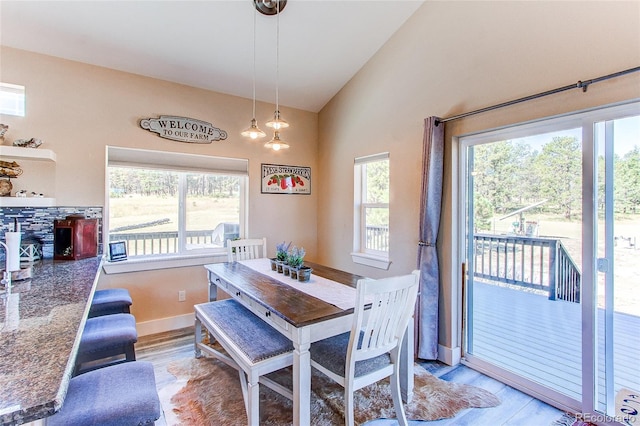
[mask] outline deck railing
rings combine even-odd
[[[125,241],[127,245],[127,251],[129,256],[135,256],[155,254],[165,254],[176,253],[178,250],[178,231],[167,231],[165,232],[146,232],[124,233],[114,233],[109,236],[111,241]],[[204,246],[215,246],[213,239],[214,234],[213,230],[201,230],[197,231],[186,231],[186,244],[193,247]]]
[[[382,251],[388,251],[389,247],[389,230],[388,226],[366,226],[366,248],[368,249]]]
[[[474,276],[491,281],[496,281],[515,286],[547,292],[551,300],[559,299],[579,303],[580,299],[580,271],[560,240],[554,239],[517,236],[503,236],[484,234],[474,234],[475,249]]]

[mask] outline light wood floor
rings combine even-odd
[[[411,426],[424,425],[434,426],[451,425],[496,426],[501,425],[524,426],[546,426],[561,418],[563,412],[469,368],[461,365],[453,367],[437,362],[426,362],[420,364],[434,375],[448,381],[473,385],[489,390],[503,401],[497,408],[471,409],[461,412],[454,418],[428,422],[410,421]],[[193,357],[193,328],[188,328],[158,335],[140,337],[136,347],[137,359],[151,362],[154,366],[158,391],[176,381],[175,377],[167,372],[166,368],[169,363],[179,358]],[[386,426],[397,425],[397,421],[393,420],[380,419],[367,423],[367,426]],[[155,423],[159,426],[166,426],[164,418]]]

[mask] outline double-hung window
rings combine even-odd
[[[390,185],[389,174],[389,153],[381,153],[374,155],[356,158],[354,166],[354,233],[352,258],[354,262],[383,269],[387,269],[389,265],[389,190]]]
[[[201,256],[226,255],[226,242],[243,236],[245,229],[245,210],[247,194],[248,160],[112,147],[107,147],[108,208],[107,241],[125,241],[129,259],[152,260],[166,260]]]

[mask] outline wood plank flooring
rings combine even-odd
[[[451,367],[438,362],[423,362],[422,366],[436,376],[448,381],[473,385],[489,390],[501,399],[502,403],[498,407],[479,409],[469,409],[461,412],[454,418],[430,422],[410,421],[411,426],[425,425],[434,426],[453,425],[496,426],[500,425],[511,426],[547,426],[562,417],[563,412],[465,366]],[[177,379],[166,371],[166,366],[175,359],[193,357],[193,327],[157,335],[141,337],[136,346],[137,359],[151,362],[154,366],[158,391],[170,385]],[[397,425],[397,420],[379,419],[368,423],[367,426],[386,426]],[[166,419],[162,418],[155,425],[166,426]]]
[[[576,400],[581,400],[582,387],[581,340],[582,325],[580,304],[561,301],[551,301],[545,296],[474,281],[472,320],[473,333],[471,353],[479,358],[555,390]],[[614,365],[614,393],[623,388],[640,390],[640,371],[637,367],[640,357],[640,347],[637,330],[640,330],[640,317],[614,312],[612,316],[613,324],[613,358],[606,360]],[[605,363],[604,312],[598,308],[597,322],[598,336],[599,401],[606,401],[604,382]],[[606,411],[602,404],[598,409]]]

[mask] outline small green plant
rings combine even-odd
[[[304,257],[306,253],[304,249],[305,248],[293,246],[293,248],[288,252],[288,256],[287,258],[289,266],[295,268],[300,268],[303,264]]]
[[[283,240],[283,242],[276,245],[276,260],[281,261],[286,261],[288,257],[288,251],[291,244],[292,243],[286,244]]]

